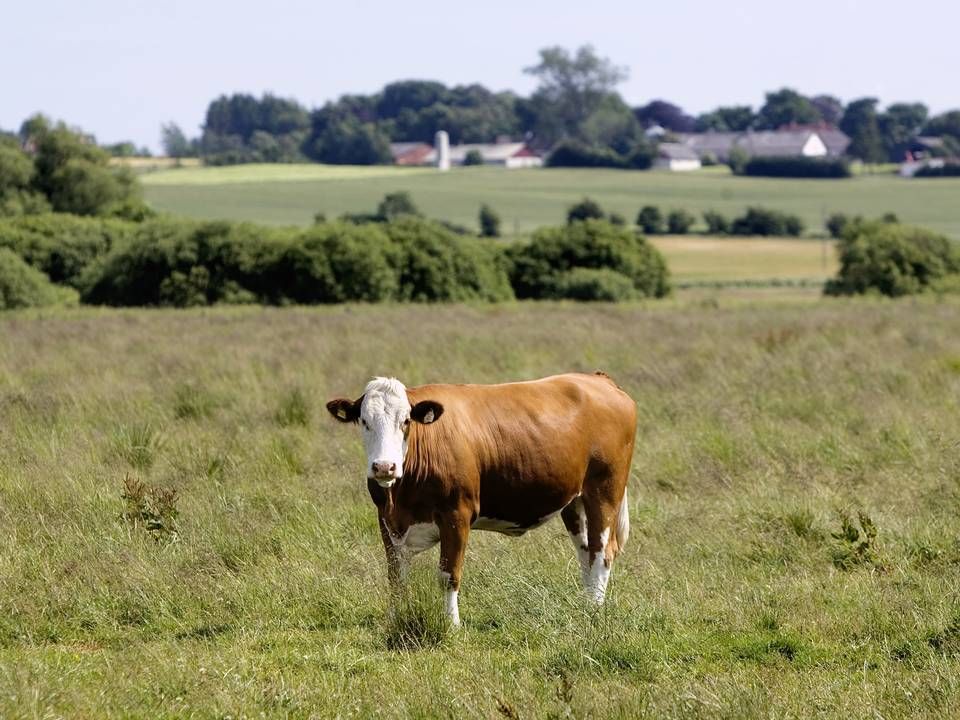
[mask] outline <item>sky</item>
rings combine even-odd
[[[830,93],[846,100],[869,95],[883,102],[923,101],[935,112],[960,107],[956,72],[960,69],[959,0],[918,0],[910,4],[892,0],[809,0],[805,2],[650,0],[487,0],[482,3],[437,2],[433,0],[350,0],[333,3],[320,0],[162,0],[50,0],[42,3],[12,2],[3,9],[4,39],[0,52],[4,78],[0,87],[0,128],[11,130],[37,111],[93,133],[101,143],[129,140],[158,152],[161,123],[175,121],[191,136],[199,133],[208,102],[222,93],[272,92],[314,107],[345,93],[372,93],[395,79],[434,79],[450,84],[479,82],[493,89],[530,93],[536,82],[522,70],[536,63],[539,49],[556,44],[572,49],[588,43],[631,73],[619,92],[635,106],[656,98],[668,99],[694,114],[725,104],[762,104],[764,92],[788,85],[808,94]]]

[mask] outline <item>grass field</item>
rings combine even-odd
[[[241,308],[187,311],[71,310],[0,315],[0,718],[106,717],[468,717],[939,718],[955,713],[960,681],[960,305],[930,301],[832,301],[762,304],[722,300],[617,305],[517,304],[502,306],[344,306],[314,309]],[[608,606],[593,614],[579,603],[575,554],[559,522],[515,540],[477,532],[471,536],[461,594],[462,631],[448,635],[437,624],[436,549],[415,562],[412,596],[395,625],[386,624],[385,562],[361,471],[359,436],[326,418],[322,403],[330,396],[357,392],[372,373],[394,373],[411,385],[429,381],[490,382],[600,367],[611,373],[638,402],[640,422],[630,495],[633,530],[625,554],[614,567]]]
[[[637,172],[606,170],[459,168],[444,175],[428,169],[376,167],[366,168],[311,165],[250,165],[242,166],[169,170],[143,175],[147,199],[158,209],[199,218],[229,218],[276,224],[307,224],[319,210],[332,218],[344,212],[370,211],[388,191],[409,190],[427,215],[475,227],[480,203],[489,203],[503,216],[505,232],[515,234],[563,221],[567,207],[587,194],[632,221],[641,206],[650,202],[666,209],[683,208],[698,213],[709,208],[736,215],[749,205],[759,205],[800,214],[810,232],[823,232],[823,219],[834,211],[874,216],[893,211],[904,221],[929,227],[960,239],[960,179],[903,179],[890,174],[864,175],[840,181],[767,179],[736,177],[721,169],[712,168],[693,173]]]

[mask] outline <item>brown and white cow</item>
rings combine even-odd
[[[386,552],[390,583],[395,589],[401,583],[409,557],[440,543],[440,575],[445,586],[447,615],[453,624],[459,625],[458,595],[466,543],[471,528],[519,536],[559,513],[578,551],[583,585],[590,600],[603,603],[612,563],[628,538],[629,522],[626,492],[636,429],[636,408],[633,400],[603,373],[559,375],[533,381],[491,385],[433,384],[408,389],[397,379],[378,377],[369,382],[358,400],[336,399],[327,403],[327,410],[340,422],[359,423],[367,456],[365,471],[371,496],[378,509],[380,530]]]

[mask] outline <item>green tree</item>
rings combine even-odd
[[[463,165],[468,166],[480,166],[484,164],[484,158],[478,149],[472,149],[467,152],[464,158]]]
[[[500,237],[501,218],[488,204],[482,204],[479,213],[480,236],[484,237]]]
[[[603,219],[605,214],[600,205],[595,201],[585,196],[581,201],[568,208],[567,215],[567,224],[590,219]]]
[[[609,59],[599,57],[592,46],[586,45],[572,53],[558,45],[540,50],[540,62],[523,71],[539,79],[539,86],[531,98],[537,119],[537,126],[543,139],[551,143],[560,138],[570,136],[579,137],[584,121],[598,109],[606,98],[614,92],[617,85],[627,78],[627,69],[614,65]]]
[[[931,118],[926,124],[923,131],[924,135],[945,136],[950,137],[960,145],[960,110],[953,110]]]
[[[811,98],[810,101],[820,114],[822,120],[831,125],[837,125],[842,117],[844,108],[842,101],[831,95],[825,94],[821,94]]]
[[[341,121],[334,121],[328,124],[320,135],[316,137],[308,146],[310,156],[317,161],[332,164],[354,164],[359,165],[390,164],[392,160],[388,137],[372,123],[362,123],[354,118],[348,118]]]
[[[794,90],[788,88],[784,88],[778,91],[766,93],[766,101],[759,111],[754,126],[758,129],[775,129],[792,123],[807,124],[818,122],[823,119],[818,109],[810,100]]]
[[[409,192],[405,191],[398,191],[385,196],[378,206],[377,212],[378,216],[387,221],[391,221],[403,216],[409,216],[422,217],[422,213],[413,201]]]
[[[863,98],[850,102],[847,106],[839,127],[852,139],[847,151],[848,154],[869,163],[883,162],[885,156],[876,109],[877,98]]]
[[[896,103],[891,105],[878,117],[879,129],[887,159],[894,161],[902,160],[905,146],[914,136],[918,134],[928,119],[928,109],[923,103]]]
[[[164,153],[168,157],[177,158],[194,157],[197,153],[197,143],[189,140],[181,129],[176,123],[171,122],[161,125],[161,143]]]
[[[687,234],[695,222],[695,217],[687,211],[682,209],[672,210],[668,215],[667,220],[668,232],[672,234],[682,235]]]
[[[664,231],[664,219],[659,207],[648,205],[641,208],[636,219],[636,225],[646,234],[662,234]]]
[[[70,130],[61,124],[30,139],[35,146],[33,187],[48,198],[54,210],[82,215],[97,215],[123,213],[137,214],[137,208],[143,206],[135,178],[126,170],[114,170],[108,166],[109,155],[90,138]]]
[[[755,116],[752,107],[745,105],[738,106],[721,106],[710,112],[702,114],[696,120],[695,129],[699,132],[713,131],[726,132],[741,132],[749,129],[755,120]]]

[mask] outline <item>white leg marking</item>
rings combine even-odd
[[[588,587],[590,572],[590,567],[588,547],[587,520],[581,498],[575,498],[572,502],[577,503],[576,508],[578,515],[578,519],[579,533],[570,533],[571,540],[577,552],[581,573],[581,583],[584,588]]]
[[[458,604],[458,590],[455,590],[450,587],[451,574],[441,570],[439,573],[441,584],[443,585],[445,593],[445,612],[452,625],[456,627],[460,626],[460,620]]]
[[[589,599],[599,605],[604,602],[610,571],[605,558],[606,547],[609,539],[610,529],[606,528],[600,534],[601,548],[594,558],[589,570],[589,576],[586,585],[586,591]]]

